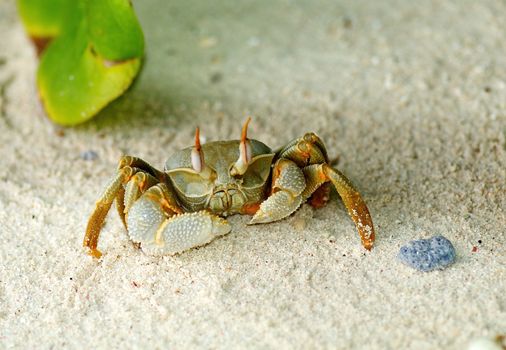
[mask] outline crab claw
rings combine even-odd
[[[262,203],[260,207],[248,224],[253,224],[268,223],[282,219],[294,212],[302,204],[302,200],[301,196],[294,196],[286,191],[281,191],[275,193]]]
[[[248,117],[242,129],[241,139],[239,147],[239,158],[234,164],[231,170],[231,176],[239,175],[243,175],[246,171],[252,159],[252,152],[250,143],[247,137],[247,131],[248,125],[252,117]]]
[[[306,186],[304,175],[302,171],[293,161],[285,159],[280,159],[275,164],[273,172],[273,193],[266,200],[262,202],[259,209],[255,214],[249,223],[250,224],[267,223],[279,220],[286,217],[295,211],[302,204],[303,198],[302,194]]]
[[[231,228],[227,221],[206,211],[200,211],[192,213],[184,213],[168,217],[161,206],[160,201],[149,193],[142,196],[132,207],[127,218],[127,222],[129,230],[129,235],[132,241],[140,243],[143,251],[148,254],[153,255],[175,254],[200,246],[207,244],[217,237],[224,235],[230,232]]]

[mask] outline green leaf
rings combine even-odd
[[[53,38],[57,37],[66,32],[66,28],[70,26],[75,22],[79,23],[80,19],[75,17],[80,13],[79,8],[80,1],[62,0],[18,0],[18,7],[22,22],[25,26],[27,32],[36,48],[38,56],[42,53]]]
[[[89,2],[87,9],[87,17],[89,24],[89,36],[94,45],[96,52],[105,58],[113,61],[142,56],[144,47],[143,33],[132,9],[132,5],[129,1],[119,0],[94,0]]]
[[[31,37],[38,38],[52,38],[61,34],[65,19],[65,15],[67,12],[69,7],[75,7],[74,2],[66,0],[20,0],[18,4],[19,13],[26,30]]]
[[[37,83],[41,99],[50,118],[57,123],[64,125],[74,125],[90,119],[110,102],[122,94],[130,85],[140,69],[144,46],[143,34],[129,0],[65,0],[76,5],[68,5],[70,11],[60,23],[61,33],[47,48],[42,55],[37,74]],[[44,4],[59,1],[63,0],[45,0]]]

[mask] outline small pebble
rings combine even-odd
[[[427,239],[423,239],[411,241],[408,245],[401,247],[398,258],[405,264],[420,271],[428,272],[437,269],[442,269],[453,263],[456,256],[454,247],[449,240],[442,236],[440,235]]]
[[[81,159],[85,160],[86,161],[92,161],[98,158],[98,154],[94,151],[92,150],[88,150],[83,152],[80,154]]]

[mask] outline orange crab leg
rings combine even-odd
[[[371,216],[367,207],[360,194],[349,180],[338,170],[325,163],[323,164],[316,164],[305,167],[303,170],[307,183],[306,189],[302,195],[304,198],[308,198],[323,185],[329,181],[334,185],[344,204],[347,209],[348,213],[354,222],[361,239],[363,246],[368,250],[372,249],[375,239],[375,232]]]
[[[306,133],[303,137],[293,140],[281,149],[278,153],[279,158],[289,158],[302,168],[306,182],[306,187],[301,196],[305,200],[309,200],[311,204],[317,207],[325,204],[328,199],[328,189],[326,188],[328,181],[333,184],[344,203],[350,216],[354,222],[361,238],[362,244],[367,250],[371,249],[374,243],[375,237],[374,229],[370,213],[365,203],[359,193],[350,181],[338,170],[332,167],[328,163],[328,156],[323,143],[319,137],[313,133]]]
[[[139,179],[145,178],[148,187],[164,179],[165,175],[151,166],[140,158],[128,156],[124,156],[120,158],[117,173],[110,181],[102,195],[96,203],[96,206],[88,221],[85,236],[83,240],[83,246],[87,249],[89,254],[96,258],[100,258],[101,252],[97,249],[101,228],[114,200],[116,200],[119,214],[126,228],[125,208],[126,210],[130,204],[125,207],[125,198],[127,198],[127,203],[131,203],[134,198],[138,196],[138,192],[145,190],[144,186],[137,188],[132,184],[126,192],[123,184],[128,183],[136,174],[145,173],[144,175],[140,175]]]
[[[106,216],[115,198],[122,187],[123,183],[127,182],[136,171],[128,165],[119,170],[117,175],[112,179],[100,199],[96,202],[96,206],[94,211],[89,219],[85,236],[83,242],[83,246],[88,249],[89,254],[96,258],[100,258],[101,252],[97,249],[100,232]]]

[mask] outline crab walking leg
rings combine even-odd
[[[328,163],[328,156],[324,145],[321,139],[313,133],[306,133],[304,136],[294,139],[277,152],[277,156],[280,158],[286,158],[291,160],[301,167],[311,164]]]
[[[286,159],[280,159],[274,164],[272,184],[272,194],[266,200],[261,203],[260,207],[248,224],[268,223],[282,219],[294,212],[301,204],[303,200],[301,195],[306,187],[306,184],[303,172],[293,161]]]
[[[144,171],[152,175],[160,181],[162,182],[165,178],[165,174],[155,168],[145,161],[140,158],[132,156],[122,156],[119,161],[118,166],[118,170],[119,170],[127,166],[134,168],[134,167]]]
[[[138,172],[129,180],[125,187],[124,202],[124,207],[123,214],[124,216],[128,215],[129,210],[133,204],[146,190],[159,183],[159,181],[151,175],[147,173],[143,172]]]
[[[362,244],[367,250],[371,250],[375,239],[375,234],[371,216],[368,209],[359,192],[354,187],[350,180],[347,179],[342,173],[326,164],[323,164],[323,170],[336,189],[343,201],[353,221],[354,221],[361,238]]]
[[[127,166],[137,168],[143,171],[142,173],[149,177],[149,185],[145,186],[142,178],[134,180],[140,184],[144,187],[141,192],[142,193],[145,189],[150,187],[156,183],[165,180],[165,174],[155,168],[145,161],[138,157],[130,156],[125,155],[121,157],[118,163],[118,171]],[[125,214],[129,209],[125,207],[125,188],[123,185],[118,191],[116,198],[116,207],[119,215],[126,229],[126,223]],[[136,196],[130,197],[129,201],[137,199],[140,194]],[[152,181],[152,178],[155,178],[159,181]]]
[[[369,250],[372,248],[375,237],[371,216],[365,203],[358,192],[347,178],[337,170],[328,165],[328,158],[324,144],[318,136],[313,133],[307,133],[303,137],[293,140],[276,153],[278,157],[288,158],[292,160],[300,166],[304,167],[303,172],[306,180],[307,186],[302,195],[303,201],[307,200],[311,195],[315,194],[311,199],[311,203],[318,207],[326,203],[326,197],[325,182],[332,182],[343,201],[358,230],[364,247]]]
[[[350,216],[354,222],[361,238],[362,244],[367,250],[371,250],[375,239],[375,233],[371,217],[368,208],[360,195],[351,182],[339,171],[326,164],[306,166],[303,170],[308,186],[302,195],[306,200],[321,185],[327,181],[331,181],[342,199]]]
[[[171,216],[184,213],[183,211],[177,202],[176,198],[172,191],[171,191],[166,183],[160,183],[148,189],[143,196],[147,199],[149,199],[157,203],[164,212],[166,216]]]
[[[133,201],[131,208],[133,208],[131,216],[129,209],[126,219],[127,231],[130,239],[139,247],[139,243],[149,238],[150,233],[160,225],[166,218],[182,212],[165,184],[161,183],[151,187],[141,195],[140,199],[136,200],[141,204],[135,205],[137,203]],[[129,219],[132,215],[133,219]]]
[[[125,212],[125,206],[124,202],[125,198],[125,188],[124,186],[120,186],[116,196],[116,208],[119,215],[126,230],[127,226],[126,225]]]
[[[120,169],[115,177],[111,179],[100,199],[96,203],[96,207],[88,222],[85,236],[83,242],[83,246],[89,249],[89,254],[98,259],[101,255],[97,248],[100,231],[106,216],[111,206],[119,191],[123,188],[123,184],[129,180],[138,169],[133,168],[129,166],[126,166]]]
[[[126,230],[127,228],[126,219],[126,215],[129,209],[135,200],[147,189],[158,183],[158,180],[148,173],[144,171],[140,171],[132,176],[126,185],[121,186],[116,196],[116,208]]]
[[[132,206],[127,217],[128,230],[131,240],[140,243],[143,251],[151,255],[172,255],[209,243],[215,238],[229,233],[231,228],[227,221],[206,211],[201,211],[193,213],[184,213],[178,208],[173,207],[172,196],[164,183],[151,188],[142,195]]]
[[[299,167],[303,168],[311,164],[317,164],[328,163],[328,156],[323,141],[314,133],[310,132],[305,134],[301,137],[295,139],[291,141],[277,152],[278,158],[285,158],[294,161]],[[319,208],[325,206],[329,199],[330,184],[325,184],[319,183],[315,188],[310,191],[312,194],[308,202],[312,207]],[[310,196],[303,196],[305,201]],[[308,184],[310,189],[312,184]]]

